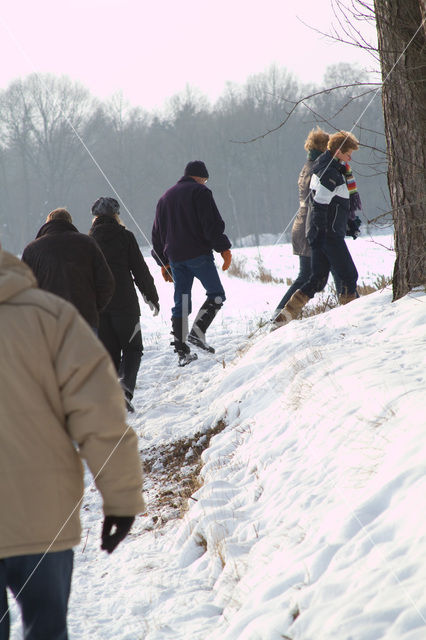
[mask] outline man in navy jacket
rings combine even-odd
[[[164,280],[174,282],[174,306],[172,310],[172,334],[174,338],[172,344],[179,357],[179,365],[183,366],[197,358],[196,354],[191,354],[186,339],[191,343],[210,352],[215,352],[206,342],[205,333],[225,300],[225,293],[214,262],[213,251],[220,253],[224,261],[222,270],[228,269],[231,262],[231,244],[224,232],[225,224],[214,201],[212,193],[205,185],[209,176],[206,166],[203,161],[191,161],[186,166],[184,176],[159,199],[152,231],[153,257],[161,267]],[[188,335],[188,315],[192,312],[191,293],[194,277],[200,280],[206,291],[206,300],[199,311]]]

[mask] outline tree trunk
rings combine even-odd
[[[388,181],[394,220],[396,258],[393,277],[393,299],[398,299],[415,287],[424,285],[426,281],[426,127],[426,28],[424,22],[424,0],[374,0],[383,85],[382,95],[388,155]]]

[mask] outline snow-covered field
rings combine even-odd
[[[426,489],[425,360],[426,292],[418,290],[393,304],[391,290],[387,288],[325,313],[292,323],[274,332],[257,328],[259,319],[268,317],[287,287],[222,276],[228,300],[207,334],[216,354],[199,353],[199,360],[181,369],[169,343],[173,286],[163,281],[158,267],[148,258],[160,294],[161,314],[155,319],[142,302],[142,326],[145,348],[135,396],[136,411],[128,420],[139,436],[142,456],[151,461],[146,480],[147,513],[138,517],[130,535],[110,557],[100,550],[101,502],[89,476],[82,514],[84,532],[81,545],[75,550],[75,566],[69,614],[70,640],[424,640],[426,636],[426,527],[424,514]],[[373,283],[382,275],[391,277],[394,257],[390,250],[391,236],[363,238],[348,243],[360,273],[360,283]],[[191,498],[183,517],[178,518],[173,492],[178,493],[204,435],[218,425],[225,428],[212,438],[202,457],[201,485]],[[296,276],[298,264],[289,245],[261,247],[260,252],[265,267],[283,279]],[[160,453],[185,439],[193,441],[180,471]],[[246,248],[233,251],[255,266],[260,251]],[[16,608],[14,604],[12,640],[22,638]],[[194,312],[205,298],[199,284],[194,285]],[[168,478],[163,488],[157,484],[160,477]]]

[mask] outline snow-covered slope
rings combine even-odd
[[[292,323],[272,333],[255,327],[259,317],[267,317],[284,292],[283,285],[269,285],[222,276],[228,299],[207,336],[216,349],[215,355],[199,353],[199,360],[180,370],[169,342],[172,287],[163,282],[157,268],[150,262],[160,294],[161,315],[152,319],[144,306],[142,320],[145,349],[135,397],[136,411],[128,420],[140,437],[140,450],[149,463],[146,485],[148,514],[138,517],[130,535],[110,557],[100,551],[101,501],[88,476],[83,513],[84,536],[77,550],[69,617],[70,640],[331,640],[423,640],[426,636],[426,527],[424,519],[426,426],[425,421],[425,354],[426,292],[416,291],[393,304],[389,288],[323,314]],[[373,281],[378,275],[391,275],[392,257],[381,245],[358,238],[356,260],[361,282]],[[202,455],[202,484],[187,502],[189,507],[181,519],[176,517],[182,503],[178,495],[186,478],[192,476],[197,450],[203,446],[203,435],[223,427]],[[289,276],[295,261],[288,246],[262,248],[263,263],[277,275]],[[162,452],[185,440],[192,443],[179,467]],[[202,288],[194,287],[194,311],[203,300]],[[12,640],[21,638],[15,605]]]

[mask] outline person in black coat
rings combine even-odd
[[[35,239],[26,246],[21,259],[32,269],[40,288],[60,296],[73,304],[92,328],[96,330],[99,325],[99,314],[106,306],[113,295],[115,283],[114,278],[102,252],[94,239],[78,231],[72,223],[72,217],[66,209],[58,208],[49,213],[45,224],[40,228]]]
[[[153,257],[161,267],[164,280],[174,282],[174,306],[172,310],[172,333],[174,340],[171,344],[175,347],[179,360],[179,366],[183,366],[198,356],[191,354],[186,340],[198,347],[214,353],[214,348],[206,343],[205,333],[225,300],[225,293],[214,262],[213,251],[220,253],[224,261],[222,269],[227,270],[231,263],[231,244],[224,232],[225,224],[218,210],[211,191],[205,185],[209,176],[206,166],[203,161],[192,161],[187,164],[183,177],[159,199],[152,231]],[[194,277],[200,281],[206,292],[206,299],[197,314],[191,330],[187,336],[188,316],[192,311],[191,294]]]
[[[159,313],[159,297],[152,277],[140,250],[134,234],[123,226],[119,217],[119,204],[116,199],[109,197],[101,197],[96,200],[91,209],[94,219],[89,234],[99,245],[113,273],[116,284],[114,295],[100,316],[99,337],[112,357],[124,390],[128,410],[133,411],[132,399],[143,352],[143,347],[140,323],[140,309],[135,284],[155,316]]]

